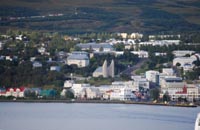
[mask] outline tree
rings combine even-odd
[[[74,97],[74,95],[72,91],[68,89],[69,90],[66,90],[65,94],[65,98],[69,99],[73,99]]]
[[[101,46],[100,48],[99,48],[100,53],[101,52],[105,49]]]
[[[170,101],[170,97],[168,92],[166,92],[163,96],[163,101],[166,102],[164,101],[169,102]]]
[[[178,61],[176,64],[177,67],[180,67],[181,65]]]
[[[150,92],[150,97],[154,100],[158,100],[159,98],[159,89],[157,88],[153,88],[155,89],[151,89]]]

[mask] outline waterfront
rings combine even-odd
[[[199,111],[199,107],[193,108],[188,108],[157,106],[140,105],[116,104],[81,104],[76,103],[72,104],[62,103],[0,103],[0,130],[50,130],[108,130],[156,130],[193,130],[196,116]]]

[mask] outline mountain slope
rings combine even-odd
[[[55,31],[67,33],[97,32],[101,31],[116,32],[136,32],[134,31],[143,32],[175,32],[192,31],[196,31],[200,30],[200,2],[197,0],[164,0],[166,1],[160,0],[102,0],[72,0],[28,0],[30,1],[22,0],[1,0],[0,11],[0,15],[1,19],[0,24],[0,29],[16,28],[23,28],[37,30]],[[44,17],[37,17],[32,18],[31,16],[46,16]],[[16,17],[20,17],[22,19],[16,19]],[[61,16],[57,16],[57,14],[62,14]],[[13,19],[9,18],[12,17]]]

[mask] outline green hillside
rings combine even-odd
[[[72,33],[95,32],[144,32],[148,33],[157,32],[181,32],[200,31],[200,1],[196,0],[128,0],[1,0],[0,9],[0,29],[3,31],[7,29],[18,28],[22,28],[28,29],[48,31],[52,32],[56,31],[64,33]],[[50,16],[53,14],[63,14],[59,16]],[[46,16],[44,17],[36,17],[32,18],[31,16]]]

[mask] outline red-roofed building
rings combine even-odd
[[[4,96],[8,97],[9,96],[20,97],[24,97],[24,93],[26,89],[25,87],[21,87],[17,88],[9,88],[2,90],[4,89],[0,89],[0,96]]]
[[[161,97],[167,92],[171,98],[171,100],[173,100],[177,101],[179,97],[180,98],[185,98],[189,101],[198,100],[200,99],[200,90],[198,86],[194,84],[185,84],[182,88],[180,87],[169,87],[163,91],[165,89],[160,90],[162,91],[161,96]]]

